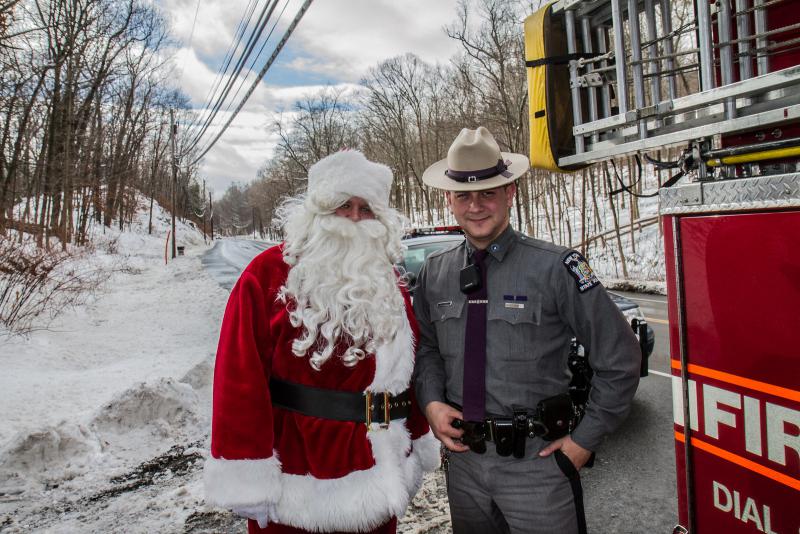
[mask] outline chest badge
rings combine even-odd
[[[525,309],[525,303],[528,299],[528,297],[524,295],[503,295],[504,303],[504,307],[511,309]]]

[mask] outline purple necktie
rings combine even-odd
[[[483,421],[485,413],[486,330],[487,326],[487,287],[486,268],[484,262],[487,254],[486,250],[476,250],[473,254],[473,262],[481,272],[481,287],[472,293],[468,294],[468,305],[464,351],[464,364],[462,397],[463,411],[463,417],[465,421]]]

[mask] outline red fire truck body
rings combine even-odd
[[[560,0],[526,20],[526,62],[529,68],[529,94],[542,90],[546,95],[531,99],[531,159],[535,165],[552,170],[570,170],[618,156],[652,154],[667,147],[687,146],[678,162],[648,161],[677,175],[659,191],[666,265],[679,517],[675,532],[697,534],[737,533],[800,534],[800,3],[793,0],[694,0],[694,20],[679,22],[669,0]],[[676,78],[687,73],[695,76],[696,91],[681,90]],[[558,129],[571,128],[574,143],[565,142]],[[569,102],[558,101],[569,81]],[[557,110],[572,109],[572,115],[563,121]]]
[[[694,212],[674,213],[664,217],[665,246],[673,380],[674,421],[680,524],[688,526],[691,508],[695,532],[774,533],[798,532],[800,521],[800,436],[800,393],[798,387],[800,356],[798,350],[800,283],[800,209],[734,209],[726,211],[711,203]],[[740,185],[750,193],[760,185],[744,182]],[[686,447],[688,413],[690,447]]]

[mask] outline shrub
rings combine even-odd
[[[63,251],[44,250],[36,247],[33,243],[24,241],[20,243],[10,236],[0,235],[0,322],[11,334],[24,334],[34,329],[35,320],[45,313],[51,320],[67,308],[82,302],[102,281],[101,272],[86,262],[78,261],[88,253],[86,249]]]

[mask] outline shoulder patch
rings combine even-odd
[[[582,293],[600,284],[600,282],[592,270],[585,258],[579,253],[575,251],[571,251],[563,258],[563,263],[571,276],[575,279],[578,291]]]

